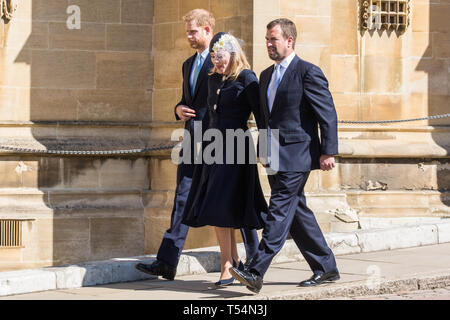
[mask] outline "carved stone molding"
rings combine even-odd
[[[18,5],[18,1],[16,0],[0,0],[0,18],[4,18],[3,17],[7,20],[11,20],[14,14],[17,9]]]
[[[361,26],[362,30],[394,30],[404,32],[410,24],[411,0],[361,0],[360,3],[361,8],[360,12]]]

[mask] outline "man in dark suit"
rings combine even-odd
[[[276,63],[261,73],[260,78],[261,124],[259,129],[266,129],[268,133],[267,143],[268,157],[260,160],[273,172],[268,177],[271,188],[271,195],[268,215],[264,219],[265,225],[258,251],[246,270],[230,269],[233,276],[255,293],[259,292],[263,284],[263,278],[273,258],[282,249],[289,232],[314,273],[313,277],[298,284],[303,287],[316,285],[340,279],[334,255],[326,242],[312,211],[307,207],[303,188],[312,169],[330,170],[335,167],[334,155],[338,154],[337,123],[337,116],[331,94],[328,88],[328,83],[320,68],[299,58],[294,51],[295,42],[297,34],[295,24],[287,19],[277,19],[267,25],[266,44],[269,56]]]
[[[212,38],[215,20],[211,13],[202,9],[194,9],[182,17],[186,24],[186,33],[189,44],[197,52],[183,63],[182,69],[183,83],[183,91],[181,100],[175,107],[175,116],[177,120],[185,121],[185,133],[190,136],[183,139],[183,147],[180,153],[181,162],[177,169],[177,184],[171,218],[170,228],[165,233],[157,255],[157,259],[151,264],[137,263],[136,268],[141,271],[153,275],[157,275],[170,280],[174,279],[179,259],[185,243],[189,227],[181,222],[185,205],[191,186],[193,173],[197,154],[202,150],[198,150],[194,130],[206,130],[208,125],[207,99],[208,91],[208,74],[213,66],[209,52],[209,45]],[[259,242],[256,230],[241,229],[248,261],[256,252]]]

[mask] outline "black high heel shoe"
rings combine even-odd
[[[221,280],[220,280],[214,284],[217,286],[220,287],[231,285],[234,281],[235,280],[234,277],[230,277],[232,278]]]
[[[217,286],[226,286],[231,285],[234,281],[235,280],[234,277],[230,277],[232,278],[220,280],[214,284]],[[236,261],[233,260],[233,267],[237,268],[241,271],[244,271],[245,269],[245,267],[241,260],[239,263],[239,265],[237,265]]]

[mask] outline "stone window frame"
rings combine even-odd
[[[361,25],[362,30],[366,30],[370,31],[375,30],[393,30],[403,32],[408,28],[410,24],[411,0],[361,0],[360,3],[361,9],[360,13]]]

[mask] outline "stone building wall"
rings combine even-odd
[[[215,32],[230,31],[244,41],[244,48],[255,72],[259,73],[273,62],[268,59],[264,41],[267,23],[274,18],[287,17],[296,22],[299,34],[295,51],[299,56],[321,67],[328,79],[340,120],[384,120],[413,118],[449,112],[450,80],[450,2],[446,0],[411,0],[411,23],[405,32],[385,31],[363,31],[360,26],[360,0],[32,0],[22,0],[12,21],[0,20],[0,144],[17,145],[40,149],[118,149],[141,148],[157,142],[168,142],[174,130],[182,127],[182,123],[174,121],[173,108],[181,96],[181,66],[183,61],[195,52],[187,44],[182,16],[189,10],[199,7],[211,10],[217,19]],[[0,150],[0,219],[23,219],[23,248],[8,249],[0,248],[0,270],[5,270],[155,253],[170,222],[177,168],[170,160],[170,150],[130,156],[64,156],[36,155]],[[331,172],[312,172],[307,185],[307,198],[324,232],[345,231],[375,225],[372,218],[436,218],[449,216],[449,147],[449,119],[389,124],[339,125],[340,151],[337,168]],[[205,227],[190,230],[185,249],[216,245],[214,229]],[[78,5],[81,11],[81,29],[68,29],[66,23],[71,14],[66,11],[70,5]],[[261,175],[266,197],[271,193],[265,176]]]
[[[1,19],[0,27],[0,144],[38,149],[62,150],[111,150],[144,147],[150,139],[153,93],[153,0],[21,0],[12,20]],[[0,248],[0,270],[62,264],[140,254],[144,252],[144,204],[149,184],[149,158],[143,156],[115,157],[31,155],[21,152],[11,152],[3,150],[0,155],[0,220],[13,219],[22,221],[22,248]],[[74,11],[68,10],[73,5],[78,6],[81,20],[80,28],[70,29],[67,24],[73,24]]]

